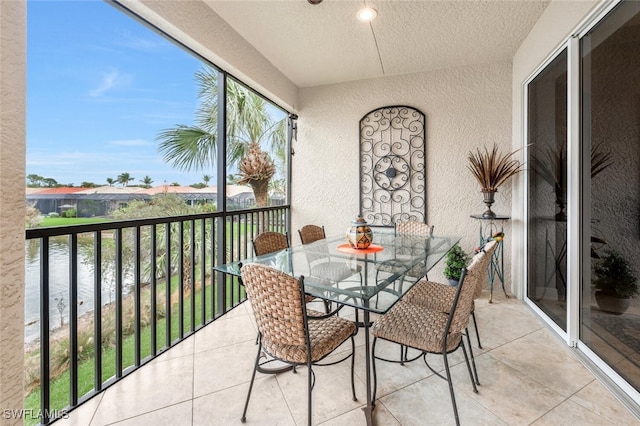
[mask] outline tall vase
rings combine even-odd
[[[487,206],[487,210],[482,214],[483,218],[492,219],[496,217],[496,215],[491,209],[492,204],[495,202],[495,194],[496,190],[492,190],[494,191],[482,191],[483,195],[483,200],[486,206]]]

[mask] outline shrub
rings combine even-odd
[[[461,272],[464,267],[466,267],[470,259],[467,253],[457,244],[455,244],[446,255],[446,264],[445,268],[443,272],[446,278],[450,280],[454,280],[458,281],[460,278]]]

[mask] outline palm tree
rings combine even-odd
[[[106,181],[108,185],[108,186],[112,186],[115,182],[116,184],[116,180],[113,180],[115,179],[109,177],[109,178],[106,179]]]
[[[267,108],[268,104],[263,98],[230,79],[227,88],[227,158],[229,166],[238,166],[239,176],[239,183],[252,186],[258,207],[267,207],[268,184],[276,171],[273,161],[268,153],[262,150],[263,143],[270,152],[284,151],[286,123],[284,119],[274,122]],[[157,138],[160,142],[159,148],[164,160],[179,169],[187,171],[203,170],[215,167],[218,120],[217,73],[214,69],[208,67],[196,73],[199,90],[200,105],[196,115],[196,125],[192,126],[182,125],[160,132]]]
[[[117,182],[122,184],[124,187],[128,186],[128,183],[134,180],[135,178],[131,176],[130,175],[129,173],[125,172],[123,173],[121,173],[117,178]]]
[[[140,180],[140,181],[143,185],[144,188],[150,188],[153,181],[147,174],[143,179]]]
[[[203,184],[204,182],[205,186],[209,186],[209,182],[211,181],[211,176],[207,174],[204,174],[202,180],[203,178]]]

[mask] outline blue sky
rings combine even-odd
[[[105,184],[108,177],[115,179],[125,171],[135,178],[135,184],[146,175],[150,176],[156,185],[175,182],[186,185],[201,182],[204,174],[215,176],[215,171],[181,172],[164,163],[157,149],[156,135],[163,129],[173,128],[178,124],[193,125],[194,113],[198,106],[194,73],[203,66],[201,60],[188,53],[116,8],[100,0],[67,1],[29,0],[27,20],[27,173],[55,179],[62,184],[72,183],[78,186],[84,181]]]

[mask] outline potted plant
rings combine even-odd
[[[523,166],[520,161],[511,157],[520,149],[507,154],[500,153],[495,143],[490,151],[485,146],[484,150],[477,148],[475,152],[471,151],[468,154],[468,168],[479,183],[483,194],[484,202],[488,208],[482,215],[486,218],[496,218],[495,213],[490,209],[495,200],[495,193],[500,185],[504,183],[510,178],[521,171]]]
[[[617,314],[623,314],[629,306],[631,298],[637,295],[640,291],[637,278],[634,274],[629,262],[618,252],[610,249],[599,261],[594,268],[595,276],[593,283],[595,290],[595,297],[598,305],[601,310]]]
[[[444,275],[448,280],[450,285],[457,286],[459,282],[462,269],[466,267],[470,259],[467,253],[461,248],[459,244],[455,244],[449,251],[446,256]]]

